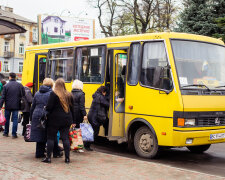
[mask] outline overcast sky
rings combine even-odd
[[[95,19],[96,25],[96,33],[100,32],[100,28],[98,25],[97,13],[96,9],[92,8],[87,2],[87,0],[0,0],[0,5],[12,7],[14,9],[14,13],[20,15],[36,22],[37,22],[37,15],[40,14],[45,14],[63,16],[76,17],[92,19]]]

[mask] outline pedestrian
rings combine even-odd
[[[73,110],[73,101],[72,94],[66,90],[64,81],[62,78],[58,78],[55,83],[54,90],[51,92],[46,109],[48,113],[47,128],[47,157],[41,162],[50,163],[51,163],[51,156],[53,149],[54,145],[54,141],[58,131],[60,132],[60,136],[63,142],[63,144],[65,155],[65,163],[69,163],[70,161],[70,149],[69,134],[69,130],[71,125],[75,126],[75,124],[73,116],[74,115]]]
[[[30,110],[33,98],[31,91],[32,87],[33,87],[33,83],[32,82],[28,82],[24,87],[25,91],[25,99],[24,97],[25,103],[25,107],[22,111],[23,120],[22,124],[23,128],[22,135],[24,136],[26,129],[26,125],[29,124],[30,116]]]
[[[74,116],[76,127],[76,128],[80,128],[80,123],[82,123],[84,119],[87,119],[85,107],[85,93],[83,91],[83,82],[79,80],[74,80],[73,84],[72,85],[73,104],[74,110]],[[79,149],[78,152],[84,152],[84,151]],[[85,145],[85,142],[84,143]]]
[[[98,136],[100,127],[102,124],[105,130],[105,135],[107,135],[108,131],[108,118],[107,113],[109,106],[109,100],[107,96],[106,95],[107,91],[107,87],[101,85],[93,95],[93,99],[88,115],[88,120],[92,126],[92,127],[94,131],[94,136],[95,140]],[[85,143],[85,149],[91,151],[93,150],[90,147],[91,143],[89,142],[87,143]]]
[[[52,89],[54,82],[51,78],[45,78],[41,87],[40,85],[39,91],[35,93],[35,95],[33,99],[31,108],[30,112],[31,122],[31,132],[30,141],[35,142],[36,142],[36,148],[35,157],[38,158],[44,158],[45,156],[45,151],[47,139],[47,136],[46,129],[42,129],[38,127],[36,126],[38,126],[40,122],[39,120],[45,112],[44,108],[47,104],[50,94],[52,91]],[[55,145],[54,152],[55,157],[61,157],[62,155],[59,150],[57,146],[56,147]]]
[[[3,88],[3,87],[6,83],[6,82],[3,78],[0,83],[0,98],[1,100],[1,96]],[[4,129],[2,126],[2,125],[0,125],[0,132],[5,130]]]
[[[20,103],[21,99],[25,94],[24,86],[16,81],[16,74],[12,72],[10,73],[9,74],[9,82],[3,87],[2,96],[0,100],[0,107],[1,109],[3,105],[5,102],[5,116],[6,120],[4,133],[3,136],[8,137],[10,122],[10,118],[12,114],[13,127],[12,128],[12,138],[17,138],[18,116],[18,111],[20,108]]]

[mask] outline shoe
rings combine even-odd
[[[53,158],[59,158],[63,156],[63,152],[59,152],[61,153],[54,155],[53,153]]]
[[[70,159],[69,158],[65,158],[65,163],[69,164],[70,163]]]
[[[15,139],[19,137],[17,135],[13,135],[12,138],[13,139]]]
[[[4,130],[4,128],[2,127],[0,127],[0,132],[3,132]]]
[[[8,137],[8,134],[3,133],[3,136]]]
[[[47,158],[46,156],[46,158],[42,160],[42,162],[47,163],[51,163],[51,158]]]
[[[59,146],[58,147],[60,151],[64,151],[64,148]]]
[[[92,151],[94,150],[89,147],[84,148],[88,151]]]
[[[82,149],[78,149],[77,152],[81,153],[85,153],[84,152]]]
[[[36,154],[35,158],[46,158],[46,156],[44,155],[39,155],[37,156]]]

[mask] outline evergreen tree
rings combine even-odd
[[[225,43],[225,0],[214,0],[212,4],[212,13],[213,11],[214,20],[217,26],[216,33],[212,35],[214,36],[212,37],[221,38]]]
[[[203,35],[211,36],[216,33],[217,27],[214,16],[212,10],[211,1],[207,0],[185,0],[185,7],[183,11],[180,15],[180,20],[178,24],[178,29],[177,27],[176,31],[181,32],[185,32]]]

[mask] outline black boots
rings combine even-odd
[[[42,160],[42,162],[47,163],[51,163],[51,158],[46,157],[46,158]]]
[[[70,159],[69,158],[65,158],[65,163],[69,164],[70,163]]]

